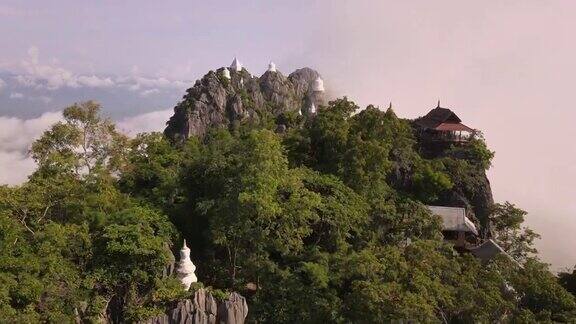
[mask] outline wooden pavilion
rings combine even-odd
[[[474,137],[476,131],[473,129],[463,124],[462,121],[454,112],[447,108],[440,107],[440,102],[438,102],[438,106],[430,111],[428,114],[415,120],[414,124],[418,127],[421,138],[429,141],[448,142],[467,142]]]

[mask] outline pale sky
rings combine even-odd
[[[313,67],[323,75],[327,87],[336,94],[348,96],[362,105],[373,104],[386,107],[391,100],[396,111],[402,117],[414,117],[425,114],[440,99],[443,106],[452,108],[468,126],[482,130],[496,157],[489,174],[496,201],[508,200],[529,211],[528,224],[543,236],[538,245],[544,260],[553,263],[555,269],[576,265],[576,188],[576,162],[574,88],[576,73],[576,43],[573,35],[576,28],[576,1],[381,1],[141,1],[18,1],[0,0],[0,70],[14,74],[31,74],[51,80],[51,88],[26,102],[50,102],[60,88],[98,87],[138,89],[141,100],[169,90],[184,93],[185,86],[208,71],[229,64],[234,54],[255,74],[261,74],[271,59],[285,74],[303,66]],[[32,116],[24,104],[10,106],[28,94],[13,91],[8,83],[4,87],[6,101],[0,101],[0,123],[6,122],[16,128],[29,126],[32,134],[38,133],[37,121],[54,121],[54,114],[43,115],[40,106],[35,106]],[[149,126],[153,119],[161,130],[168,109],[177,102],[156,101],[152,107],[143,107],[140,116],[136,108],[123,113],[107,108],[112,115],[122,116],[125,127]],[[0,130],[0,151],[16,146],[21,140]],[[20,161],[0,156],[0,168],[15,165]]]

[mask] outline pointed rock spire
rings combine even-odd
[[[438,100],[437,104],[437,108],[440,108],[440,100]]]
[[[272,72],[276,72],[277,70],[276,71],[276,66],[274,62],[271,61],[268,66],[268,70],[266,71]]]
[[[187,291],[193,282],[197,282],[197,278],[195,274],[196,267],[192,262],[190,258],[190,250],[186,244],[186,240],[184,240],[182,249],[180,251],[180,259],[176,267],[176,271],[177,277],[185,288]]]
[[[238,72],[242,71],[242,65],[236,57],[234,57],[232,64],[230,66],[231,70]]]

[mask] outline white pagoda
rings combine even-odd
[[[242,71],[242,65],[236,57],[235,56],[231,65],[230,64],[230,69],[234,71],[238,72]]]
[[[309,109],[310,114],[316,114],[317,110],[315,105],[313,101]]]
[[[188,291],[192,283],[197,282],[197,278],[195,274],[196,266],[192,262],[190,258],[190,249],[187,247],[185,239],[183,245],[180,251],[180,259],[176,267],[176,273],[177,277],[185,288]]]
[[[231,79],[230,71],[226,68],[225,67],[222,71],[222,76],[227,79]]]
[[[277,70],[276,71],[276,66],[274,62],[270,62],[268,66],[268,70],[266,71],[272,72],[276,72]]]
[[[323,80],[319,77],[314,80],[314,81],[312,85],[312,90],[315,92],[323,92],[325,91],[324,86]]]

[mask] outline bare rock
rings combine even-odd
[[[215,71],[210,71],[194,84],[192,88],[188,89],[183,99],[174,109],[174,114],[167,123],[164,133],[174,141],[181,141],[192,136],[203,137],[210,128],[219,127],[232,128],[238,122],[251,119],[256,121],[264,116],[275,117],[287,111],[307,110],[313,102],[317,107],[323,104],[323,94],[311,90],[311,86],[314,81],[319,76],[318,72],[308,68],[299,69],[286,77],[279,72],[267,72],[259,78],[252,76],[247,70],[237,71],[230,71],[230,79],[223,77],[222,68]]]
[[[195,293],[192,299],[186,299],[178,302],[174,308],[169,310],[164,314],[156,316],[141,323],[148,324],[239,324],[243,324],[248,314],[248,307],[245,298],[236,293],[231,293],[228,299],[224,301],[217,301],[212,294],[204,289],[198,289]]]

